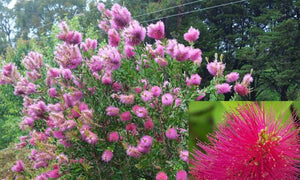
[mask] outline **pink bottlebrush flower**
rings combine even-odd
[[[38,161],[33,164],[33,168],[36,169],[47,167],[48,167],[48,162],[44,161]]]
[[[153,144],[153,138],[151,136],[147,135],[145,136],[143,136],[140,141],[140,144],[145,147],[151,147]]]
[[[148,36],[157,40],[164,38],[164,23],[162,21],[158,21],[156,24],[152,24],[148,25],[147,30],[147,34]]]
[[[77,68],[79,64],[81,64],[83,60],[80,50],[77,45],[65,44],[58,44],[60,45],[56,46],[54,54],[55,56],[55,61],[64,68],[69,69],[75,69]]]
[[[111,19],[112,15],[112,11],[111,11],[107,9],[104,11],[104,16],[105,14],[106,18]],[[111,22],[111,24],[112,24],[112,23]]]
[[[98,25],[99,28],[106,32],[110,29],[110,26],[108,21],[104,20],[100,21],[100,23]]]
[[[167,49],[166,47],[166,52],[173,57],[174,57],[174,52],[175,48],[178,44],[177,40],[175,39],[171,39],[173,40],[168,40]]]
[[[73,76],[72,77],[72,73],[70,69],[62,69],[62,72],[61,70],[63,78],[68,81],[69,80],[71,80]]]
[[[124,29],[123,34],[124,39],[126,44],[128,45],[135,46],[139,45],[144,39],[146,34],[146,29],[142,26],[140,25],[138,21],[135,20],[131,22],[130,26]]]
[[[111,71],[116,70],[120,67],[121,63],[121,55],[117,49],[118,48],[110,46],[106,46],[99,49],[98,54],[99,58],[100,56],[99,62],[100,60],[100,65],[105,67],[107,70]]]
[[[113,82],[111,73],[107,73],[107,72],[103,75],[102,80],[102,84],[104,85],[108,85],[112,84],[112,80]]]
[[[141,93],[141,97],[144,102],[148,102],[152,100],[153,98],[152,92],[148,91],[144,91]]]
[[[94,73],[102,70],[105,66],[105,62],[102,60],[104,59],[99,56],[94,55],[94,57],[93,55],[88,63],[89,69]],[[98,73],[97,76],[99,76]]]
[[[84,53],[86,51],[90,51],[88,50],[92,49],[94,50],[97,49],[97,40],[95,39],[86,38],[88,39],[84,40],[86,41],[80,44],[80,48],[83,49]]]
[[[200,85],[201,81],[202,78],[197,74],[193,74],[192,76],[191,74],[191,79],[190,80],[191,84],[196,85]]]
[[[228,83],[234,82],[235,81],[239,79],[239,73],[235,72],[232,72],[230,73],[225,76]]]
[[[26,142],[28,140],[28,136],[20,136],[20,141],[22,142]]]
[[[223,72],[225,68],[225,64],[221,63],[223,62],[219,62],[216,60],[213,62],[211,62],[207,64],[207,68],[210,74],[214,76],[222,76],[223,74]]]
[[[136,135],[137,131],[136,130],[136,125],[134,123],[130,123],[126,125],[126,129],[129,133],[130,132],[134,135]]]
[[[77,125],[78,124],[74,121],[73,120],[69,120],[65,121],[62,125],[61,123],[59,127],[60,131],[64,131],[72,129],[76,127]],[[83,123],[87,124],[84,122],[83,122]]]
[[[184,46],[183,44],[179,44],[175,46],[174,49],[173,58],[180,62],[182,62],[186,61],[189,57],[189,48]]]
[[[42,57],[43,58],[42,54],[41,54],[37,52],[29,52],[27,56],[22,60],[22,62],[26,68],[27,70],[31,70],[40,69],[42,67],[43,63]]]
[[[248,88],[243,84],[237,83],[234,87],[234,91],[241,96],[244,96],[248,94],[249,92]]]
[[[163,88],[167,88],[168,87],[166,86],[171,87],[171,85],[169,81],[164,81]]]
[[[131,13],[125,7],[121,7],[119,4],[115,3],[112,7],[111,9],[112,17],[111,21],[110,21],[113,27],[113,28],[118,29],[122,29],[128,25],[130,25],[129,24],[131,20]]]
[[[58,178],[62,176],[62,174],[59,174],[59,169],[56,169],[46,172],[45,173],[48,178]]]
[[[57,103],[55,104],[48,104],[47,107],[47,111],[54,112],[58,112],[62,111],[62,108],[61,103]]]
[[[196,99],[196,101],[200,101],[202,99],[206,96],[206,93],[204,92],[199,92],[199,95]]]
[[[191,48],[189,52],[189,58],[191,61],[195,61],[201,59],[202,62],[202,56],[201,58],[202,52],[201,50],[197,48],[195,49]]]
[[[176,180],[187,180],[187,172],[185,170],[181,170],[177,172],[176,175]]]
[[[168,177],[166,173],[161,171],[159,172],[158,172],[156,176],[156,180],[168,180]]]
[[[147,117],[148,115],[148,110],[144,107],[137,107],[136,111],[135,109],[134,112],[138,117],[143,118]]]
[[[173,100],[174,100],[172,95],[169,93],[167,93],[163,95],[162,98],[162,103],[167,106],[169,106],[173,104]]]
[[[119,91],[123,88],[121,83],[117,82],[114,82],[112,86],[114,89],[114,91]]]
[[[19,172],[19,173],[23,171],[25,168],[24,164],[22,160],[19,160],[15,162],[17,163],[10,169],[15,172]]]
[[[157,57],[153,60],[162,67],[164,67],[168,65],[168,63],[167,59],[161,57]]]
[[[130,105],[134,103],[134,95],[132,94],[130,95],[120,95],[120,101],[124,104]]]
[[[54,98],[55,97],[57,96],[57,92],[55,88],[50,88],[48,91],[50,96]]]
[[[140,158],[142,154],[141,153],[136,147],[131,146],[130,145],[126,151],[127,155],[135,158]]]
[[[175,98],[175,104],[176,106],[180,106],[182,101],[182,99],[181,98],[177,98],[176,100]]]
[[[98,3],[97,6],[98,11],[103,12],[105,9],[105,4],[101,3]]]
[[[131,120],[131,115],[130,111],[127,111],[125,112],[120,115],[121,121],[127,121]]]
[[[125,45],[124,48],[124,52],[128,59],[129,58],[135,56],[135,52],[133,51],[134,49],[135,48],[129,45]]]
[[[69,162],[69,160],[67,156],[64,154],[62,153],[58,155],[57,160],[58,158],[58,163],[61,164],[65,164]]]
[[[107,115],[110,116],[118,116],[119,114],[119,108],[111,106],[110,106],[106,108]]]
[[[218,131],[210,138],[211,144],[207,144],[199,143],[198,145],[203,151],[195,149],[191,163],[193,166],[190,172],[196,179],[263,179],[267,180],[278,179],[297,179],[300,172],[299,168],[300,149],[298,131],[293,122],[293,116],[283,122],[283,116],[278,118],[274,109],[266,110],[265,106],[260,107],[256,102],[251,104],[241,105],[225,115],[226,124],[221,124]]]
[[[98,138],[97,134],[96,134],[89,130],[89,128],[84,127],[80,129],[80,132],[83,139],[84,140],[88,143],[93,145],[97,143],[98,142]]]
[[[159,41],[156,41],[156,45],[157,43],[156,48],[154,51],[155,58],[156,57],[164,57],[165,48],[162,44],[161,46],[161,41],[157,40]]]
[[[70,31],[68,25],[67,26],[66,22],[62,21],[60,24],[61,33],[57,35],[57,38],[63,41],[64,41],[69,44],[80,44],[82,40],[82,36],[81,33],[80,33],[76,31]]]
[[[148,120],[144,122],[144,126],[146,130],[150,130],[153,129],[154,125],[152,120],[150,119],[148,119]]]
[[[14,94],[17,95],[28,95],[36,92],[36,85],[32,83],[29,82],[28,79],[24,78],[21,78],[17,83],[15,86]]]
[[[22,130],[27,128],[29,125],[29,127],[33,127],[34,123],[34,119],[30,117],[25,117],[23,121],[20,123],[20,127],[24,127],[20,129],[22,129]]]
[[[202,62],[202,57],[200,57],[192,62],[194,62],[194,65],[198,65],[196,66],[200,67]]]
[[[53,133],[53,137],[57,138],[58,139],[64,139],[65,137],[63,133],[64,132],[58,131],[54,131]]]
[[[180,159],[188,163],[189,161],[189,152],[187,150],[183,150],[181,151],[180,152]]]
[[[231,86],[229,84],[225,83],[221,84],[218,84],[215,86],[217,90],[217,93],[220,94],[229,93],[231,90]]]
[[[110,45],[114,47],[117,47],[120,42],[120,40],[121,40],[119,35],[117,31],[114,29],[110,29],[109,31],[108,29],[109,44]]]
[[[66,149],[66,147],[70,147],[73,145],[71,143],[66,140],[59,140],[60,145],[61,143]]]
[[[71,94],[67,93],[68,94],[64,94],[63,96],[65,104],[65,107],[68,108],[73,107],[75,104],[75,102],[72,97]]]
[[[47,174],[41,174],[34,179],[36,180],[47,180],[48,179],[46,175]]]
[[[9,64],[3,66],[2,69],[2,73],[0,75],[0,84],[11,84],[19,80],[21,76],[19,72],[18,73],[17,68],[13,63],[9,63]]]
[[[111,150],[105,150],[103,153],[101,159],[102,157],[102,161],[107,162],[111,161],[111,160],[113,156],[113,154]]]
[[[243,78],[242,84],[245,84],[247,86],[251,85],[249,84],[253,82],[253,78],[249,72],[248,74],[246,74]]]
[[[53,82],[53,79],[59,77],[61,73],[61,70],[56,68],[50,68],[47,72],[47,78],[46,80],[48,85],[51,86],[52,86]]]
[[[176,95],[178,95],[179,91],[180,93],[180,88],[178,87],[173,89],[173,93]]]
[[[199,34],[200,34],[199,30],[196,29],[192,27],[190,27],[187,33],[184,34],[184,39],[189,42],[193,42],[197,40],[199,38]]]
[[[140,144],[138,144],[137,148],[139,152],[147,154],[150,152],[151,148],[152,147],[147,147]]]
[[[167,138],[173,140],[171,139],[176,139],[178,137],[177,130],[174,128],[168,128],[165,133],[165,134]]]
[[[29,79],[34,82],[35,81],[41,78],[41,74],[36,70],[31,70],[33,71],[28,71],[26,74]],[[1,81],[0,83],[1,85]]]
[[[153,95],[153,96],[158,97],[160,96],[162,91],[160,87],[156,86],[153,86],[151,89],[151,91]]]
[[[112,132],[110,133],[109,133],[108,137],[108,141],[111,142],[117,142],[119,140],[119,136],[118,132]]]
[[[46,111],[46,106],[44,102],[43,101],[39,101],[35,104],[33,104],[28,107],[28,113],[31,117],[35,118],[38,117],[42,117]]]
[[[143,89],[147,89],[147,87],[148,83],[146,79],[141,79],[141,83],[144,83],[144,85]]]
[[[134,90],[137,94],[141,93],[142,89],[143,88],[137,87],[135,87]]]

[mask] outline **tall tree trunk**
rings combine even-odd
[[[288,100],[287,93],[288,86],[282,86],[280,94],[280,100],[283,101],[287,101]]]

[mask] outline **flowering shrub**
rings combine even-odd
[[[170,178],[187,179],[188,152],[187,147],[187,103],[193,100],[200,100],[206,96],[212,100],[216,100],[221,94],[231,92],[233,87],[228,83],[234,83],[235,96],[239,95],[243,96],[249,94],[249,85],[253,80],[250,73],[245,76],[241,83],[237,82],[240,74],[234,73],[224,76],[225,65],[223,61],[223,56],[216,55],[214,62],[207,62],[207,69],[213,77],[209,86],[200,88],[202,79],[197,72],[202,60],[202,53],[200,49],[193,47],[193,42],[199,38],[199,31],[191,27],[184,37],[191,46],[186,46],[179,43],[175,39],[169,40],[164,37],[164,24],[160,21],[155,24],[150,24],[147,29],[131,18],[130,12],[124,7],[114,4],[110,10],[105,8],[104,4],[99,4],[98,8],[102,13],[102,19],[98,26],[108,34],[108,45],[98,46],[97,40],[86,38],[84,42],[81,33],[70,29],[64,21],[60,25],[61,32],[56,37],[62,41],[56,47],[54,53],[54,61],[58,64],[55,68],[43,63],[43,55],[37,52],[30,52],[22,61],[27,70],[26,74],[21,74],[13,63],[4,65],[0,77],[0,84],[12,84],[15,89],[14,94],[24,97],[23,119],[19,127],[23,130],[30,129],[29,135],[21,137],[15,148],[31,147],[30,158],[33,162],[33,167],[24,167],[22,162],[18,161],[12,170],[18,173],[19,178],[41,179],[56,178],[69,179],[73,177],[84,178],[92,177],[98,179],[106,177],[131,179],[146,178],[166,179]],[[155,44],[144,44],[146,35],[155,40]]]
[[[284,115],[280,118],[277,118],[278,112],[271,108],[269,109],[264,106],[260,107],[257,103],[248,103],[239,107],[224,115],[225,124],[220,125],[219,130],[209,138],[211,144],[198,143],[199,149],[195,148],[194,153],[192,153],[191,164],[190,174],[196,179],[265,179],[297,179],[299,172],[300,147],[299,142],[298,129],[295,125],[291,116],[285,121],[283,121]]]

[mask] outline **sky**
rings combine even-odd
[[[18,0],[10,0],[12,1],[8,4],[8,8],[11,9],[13,8],[17,1]]]

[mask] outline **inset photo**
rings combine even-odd
[[[189,175],[190,179],[200,180],[221,179],[298,179],[300,172],[299,118],[300,106],[300,102],[286,101],[274,101],[258,102],[242,101],[230,102],[226,101],[212,102],[194,102],[190,103],[189,110],[190,119],[189,124],[189,148],[190,154]]]

